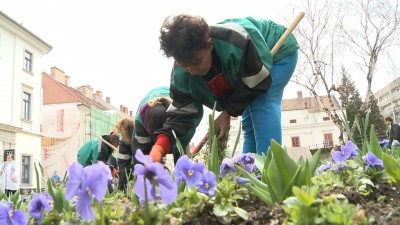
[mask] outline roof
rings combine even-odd
[[[94,100],[88,98],[82,94],[82,93],[75,89],[67,86],[57,81],[50,75],[42,71],[42,76],[43,98],[43,105],[50,104],[71,103],[75,102],[84,104],[90,106],[94,106],[101,110],[107,110],[114,109],[114,107],[108,108]]]
[[[10,21],[14,28],[29,35],[38,41],[46,48],[47,52],[44,53],[48,53],[52,48],[52,46],[43,40],[33,33],[13,19],[0,10],[0,18],[2,17],[9,21]]]
[[[282,111],[301,110],[307,109],[311,112],[324,112],[323,108],[314,97],[300,97],[302,98],[284,99],[282,101]],[[337,100],[333,95],[332,98],[332,103],[329,102],[329,97],[327,96],[320,96],[322,101],[326,107],[327,106],[329,107],[328,108],[331,112],[333,109],[337,110],[341,110],[341,108]]]

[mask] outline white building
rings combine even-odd
[[[284,99],[282,103],[282,123],[283,143],[287,148],[296,147],[301,147],[309,149],[330,148],[335,145],[340,144],[339,140],[340,132],[339,128],[335,125],[327,114],[323,110],[323,108],[314,97],[302,97],[301,92],[298,92],[298,97],[293,99]],[[325,105],[330,105],[329,110],[336,110],[338,115],[342,115],[342,110],[336,98],[332,96],[334,102],[330,103],[328,96],[322,96],[321,98]]]
[[[330,118],[322,109],[323,107],[316,101],[314,97],[302,97],[302,93],[298,91],[298,97],[293,99],[283,99],[282,104],[282,144],[287,148],[289,152],[300,151],[303,153],[309,150],[324,148],[329,148],[340,143],[339,140],[340,132],[338,127],[334,124]],[[231,129],[229,134],[228,149],[232,152],[240,126],[241,117],[235,118],[231,117]],[[330,110],[335,109],[339,115],[342,115],[342,110],[335,97]],[[243,131],[238,141],[240,141],[236,149],[235,154],[240,154],[242,149],[243,141]],[[330,105],[329,100],[327,96],[322,96],[322,99],[326,105]]]
[[[42,78],[42,57],[50,51],[52,47],[27,29],[0,11],[0,104],[1,108],[0,113],[0,153],[2,157],[7,150],[14,150],[15,154],[15,159],[20,165],[20,188],[27,188],[31,189],[36,187],[36,177],[34,167],[34,162],[40,162],[41,156],[41,139],[40,132],[41,116],[42,94],[41,82]]]
[[[381,113],[384,117],[390,116],[392,118],[396,121],[399,122],[400,118],[400,78],[398,78],[393,81],[374,94],[374,97],[378,100],[377,104],[380,109]]]

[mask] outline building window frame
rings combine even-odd
[[[330,121],[330,117],[328,116],[324,116],[323,119],[323,121]]]
[[[24,59],[23,68],[24,70],[32,73],[33,65],[33,53],[27,50],[24,50]]]
[[[32,172],[31,174],[32,168],[32,155],[26,154],[22,154],[21,157],[21,185],[27,185],[27,186],[32,184]],[[27,159],[27,161],[24,160]]]
[[[324,136],[324,148],[328,148],[333,147],[333,134],[331,133],[325,133],[323,134]]]
[[[24,91],[22,93],[22,120],[30,121],[32,117],[31,115],[32,107],[32,94],[30,92]]]
[[[297,120],[296,119],[292,119],[288,122],[290,122],[290,124],[297,123]]]
[[[300,137],[298,136],[293,136],[292,138],[291,136],[292,147],[300,147]]]

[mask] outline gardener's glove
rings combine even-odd
[[[161,145],[155,144],[152,148],[150,154],[149,154],[153,161],[154,162],[161,162],[161,158],[166,155],[166,151],[165,150]]]

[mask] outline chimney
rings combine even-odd
[[[110,97],[106,97],[106,102],[109,103],[110,103]]]
[[[92,99],[93,99],[93,91],[92,87],[88,85],[85,85],[80,87],[79,86],[78,91],[79,91],[87,97],[87,98]]]
[[[123,105],[120,105],[120,111],[123,112]]]
[[[297,98],[302,98],[303,96],[302,95],[302,91],[297,91]]]
[[[70,77],[67,75],[65,75],[65,83],[64,84],[69,87],[70,87]]]
[[[98,98],[98,99],[102,99],[102,92],[98,90],[97,90],[95,94]]]
[[[65,72],[56,67],[51,67],[51,76],[55,78],[55,80],[63,84],[65,84]]]
[[[133,112],[131,111],[129,111],[129,114],[132,118],[133,116]]]

